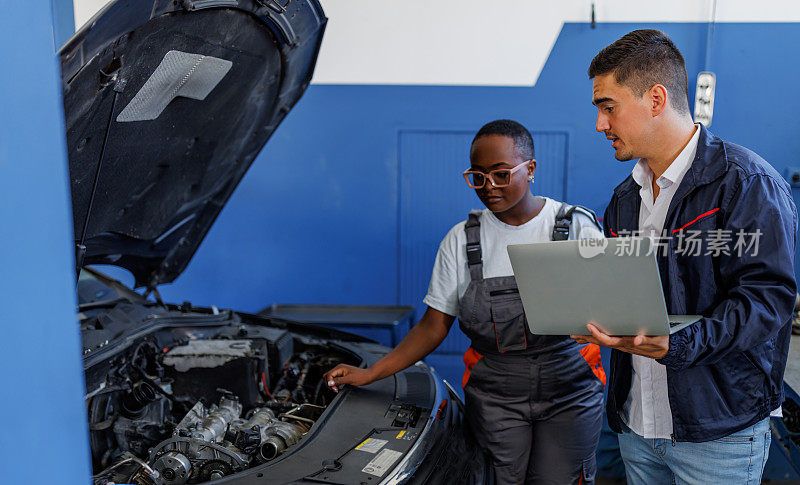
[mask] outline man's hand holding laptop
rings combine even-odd
[[[646,336],[642,335],[632,336],[622,336],[618,337],[607,335],[590,322],[586,327],[592,335],[572,335],[570,336],[580,344],[591,343],[606,347],[612,348],[629,353],[657,359],[663,358],[667,353],[669,349],[669,335],[657,336]]]

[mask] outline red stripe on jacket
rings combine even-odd
[[[699,220],[716,212],[720,210],[720,208],[715,208],[700,215],[691,221],[685,224],[681,227],[672,231],[673,234],[680,231],[693,224]]]

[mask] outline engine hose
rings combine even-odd
[[[296,407],[296,404],[290,402],[273,400],[272,401],[265,402],[263,406],[274,410],[278,410],[279,412],[283,412],[288,411]]]
[[[152,468],[147,463],[127,452],[122,455],[127,457],[118,462],[97,474],[92,477],[94,479],[102,478],[108,475],[113,471],[121,466],[131,462],[135,463],[142,467],[151,478],[155,480],[158,476]]]
[[[314,395],[314,399],[312,403],[313,404],[317,404],[319,403],[320,393],[324,384],[324,380],[320,379],[315,389]],[[323,398],[324,400],[324,395]],[[324,406],[324,401],[323,404]]]
[[[139,373],[142,380],[154,386],[155,390],[167,398],[181,410],[184,414],[189,412],[193,405],[188,398],[178,398],[164,390],[164,389],[149,377],[144,370],[137,366],[132,367]]]
[[[133,388],[120,399],[121,412],[130,418],[140,417],[146,406],[156,400],[159,386],[147,381],[140,381],[133,386]]]
[[[309,371],[310,365],[311,364],[306,363],[302,368],[300,377],[299,377],[296,388],[297,387],[299,389],[303,387]]]

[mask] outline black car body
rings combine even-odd
[[[149,300],[95,271],[86,268],[80,277],[79,290],[90,437],[96,483],[202,483],[220,478],[220,483],[252,484],[261,483],[491,483],[485,456],[475,445],[463,422],[463,407],[455,391],[422,362],[394,376],[360,388],[345,388],[335,395],[321,381],[323,371],[340,362],[368,366],[390,350],[359,336],[324,327],[224,310],[160,304]],[[223,416],[224,400],[235,401],[236,416]],[[212,439],[205,439],[219,420],[226,420]],[[194,413],[198,415],[193,427],[180,424]],[[261,422],[255,421],[259,412],[272,414]],[[376,467],[380,456],[390,464]]]
[[[186,483],[488,483],[486,459],[465,428],[461,399],[433,370],[422,363],[370,385],[332,393],[322,381],[322,373],[340,362],[366,367],[390,350],[362,337],[322,327],[233,311],[162,303],[157,285],[173,281],[184,269],[224,205],[258,153],[309,84],[327,19],[316,0],[115,0],[88,22],[60,51],[72,195],[78,279],[79,320],[82,332],[88,420],[95,483],[181,484]],[[108,263],[128,269],[145,293],[136,292],[88,266]]]

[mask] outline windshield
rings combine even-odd
[[[92,267],[93,268],[83,268],[80,273],[77,284],[77,296],[79,308],[104,302],[109,302],[122,299],[133,301],[140,301],[145,300],[141,295],[130,289],[122,282],[112,278]],[[127,274],[120,274],[120,279],[124,280]],[[133,276],[127,273],[131,282],[133,281]]]

